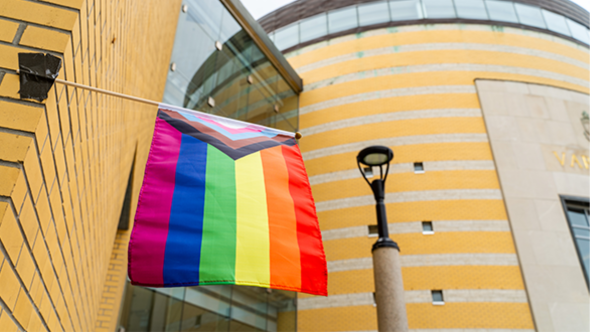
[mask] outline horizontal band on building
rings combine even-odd
[[[460,37],[451,35],[441,36],[437,36],[436,41],[442,43],[457,42],[480,43],[483,35],[493,36],[494,30],[490,31],[490,25],[474,24],[438,23],[426,26],[422,24],[415,24],[396,27],[393,31],[396,35],[425,31],[436,32],[461,31]],[[562,38],[558,38],[544,33],[533,32],[511,27],[504,27],[502,38],[495,39],[491,44],[500,45],[507,45],[511,46],[524,44],[528,44],[530,49],[537,50],[543,49],[535,42],[540,41],[550,47],[545,47],[545,51],[559,53],[561,51],[553,46],[565,46],[573,49],[577,51],[579,56],[579,60],[583,61],[583,54],[587,48],[578,44]],[[380,36],[392,34],[392,30],[388,28],[377,28],[358,34],[349,34],[311,44],[303,47],[293,52],[285,53],[290,62],[296,68],[304,65],[297,57],[301,55],[330,46],[336,46],[340,47],[344,44],[359,39],[367,39],[380,38]],[[418,44],[421,42],[413,38],[401,41],[397,39],[388,41],[389,42],[378,44],[379,47],[388,46],[396,46]],[[511,39],[518,39],[521,41],[510,45]],[[322,58],[313,57],[314,61],[318,61]],[[523,43],[523,39],[529,41]],[[566,52],[569,54],[575,54],[571,52]]]
[[[456,109],[443,109],[415,110],[401,111],[362,116],[332,122],[307,128],[301,130],[302,135],[307,137],[316,134],[333,130],[342,129],[351,127],[368,125],[378,123],[393,121],[415,119],[450,117],[482,117],[481,109],[464,109],[458,108]]]
[[[510,227],[507,220],[456,220],[452,221],[431,221],[436,232],[459,232],[463,231],[468,232],[480,231],[485,232],[499,232],[510,231]],[[322,231],[322,240],[325,241],[340,239],[371,236],[369,233],[368,226],[358,226],[336,229]],[[414,222],[390,223],[388,226],[390,234],[423,233],[422,221],[416,221]]]
[[[300,108],[300,115],[304,115],[313,112],[328,108],[354,103],[377,99],[391,98],[405,96],[417,96],[435,94],[475,94],[477,89],[472,85],[431,85],[433,86],[416,87],[400,88],[385,90],[374,91],[342,97],[320,102]]]
[[[488,73],[488,72],[537,77],[552,80],[573,84],[587,89],[590,86],[587,80],[566,75],[547,70],[535,69],[513,66],[464,63],[459,64],[451,63],[435,63],[431,64],[398,66],[385,68],[379,68],[355,72],[334,77],[327,78],[320,81],[305,85],[305,91],[309,93],[311,91],[335,85],[378,77],[405,74],[443,72],[480,72]]]
[[[499,189],[451,189],[447,190],[432,190],[405,192],[398,192],[394,195],[388,195],[385,199],[385,204],[403,202],[426,201],[451,200],[502,200],[502,195]],[[338,209],[370,205],[376,204],[372,195],[367,195],[320,202],[316,202],[316,210],[319,212]]]
[[[500,290],[472,289],[470,290],[443,290],[444,298],[444,302],[497,302],[520,303],[527,303],[527,298],[524,290]],[[373,293],[353,293],[349,294],[331,295],[327,297],[317,297],[303,298],[298,300],[298,310],[309,310],[336,307],[346,307],[350,306],[375,305]],[[405,303],[432,303],[432,296],[430,290],[415,290],[413,291],[404,291]]]
[[[370,145],[383,145],[391,147],[397,146],[423,144],[436,143],[458,143],[481,142],[488,142],[487,134],[435,134],[433,135],[422,135],[398,137],[376,139],[333,146],[302,153],[304,161],[308,161],[313,159],[350,152],[357,152]]]
[[[445,171],[468,170],[496,170],[493,161],[489,160],[449,160],[447,161],[430,161],[422,162],[425,170],[429,171]],[[362,178],[360,171],[357,168],[353,169],[322,174],[308,177],[312,186],[324,183],[351,179]],[[404,173],[411,173],[415,172],[414,163],[394,163],[390,165],[389,174]],[[378,174],[378,167],[373,170],[373,174]]]
[[[532,56],[561,62],[579,67],[586,70],[590,69],[588,64],[569,57],[545,51],[528,48],[506,45],[475,43],[425,43],[423,44],[399,45],[400,46],[368,49],[361,51],[340,55],[310,63],[297,68],[297,72],[301,74],[318,69],[322,69],[328,66],[334,65],[361,58],[371,58],[369,57],[391,54],[397,54],[405,52],[434,51],[449,50],[458,50],[462,51],[467,50],[477,51],[498,52],[513,54]]]
[[[400,256],[403,267],[441,266],[459,266],[463,265],[478,266],[518,266],[518,259],[516,254],[476,254],[472,253],[466,254],[443,254],[421,255],[402,255]],[[357,270],[373,269],[373,260],[370,256],[364,258],[360,258],[331,261],[327,262],[328,272],[333,272]]]

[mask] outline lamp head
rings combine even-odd
[[[370,146],[360,151],[357,157],[357,162],[371,167],[374,166],[382,166],[389,163],[393,158],[393,151],[389,148],[385,146]]]

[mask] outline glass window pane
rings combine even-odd
[[[406,0],[402,1],[389,1],[390,8],[391,20],[394,21],[415,20],[424,18],[423,17],[420,2],[416,0]]]
[[[452,0],[423,0],[424,12],[426,18],[452,18],[456,17],[454,8]]]
[[[298,44],[299,42],[299,27],[298,22],[294,24],[286,27],[281,28],[275,32],[275,39],[274,37],[275,44],[279,50],[283,50]]]
[[[478,19],[487,20],[488,18],[487,12],[483,0],[455,0],[455,4],[457,12],[458,18],[474,19]]]
[[[328,14],[328,27],[329,33],[334,33],[347,30],[358,27],[356,7],[354,6],[334,11],[330,11]]]
[[[588,221],[584,212],[584,210],[578,209],[569,208],[568,211],[568,216],[570,221],[573,226],[581,226],[588,227]]]
[[[302,43],[323,36],[327,35],[327,23],[325,14],[321,14],[316,16],[305,19],[300,22],[300,42]]]
[[[225,10],[220,1],[216,0],[188,0],[188,9],[187,14],[193,17],[193,18],[212,39],[217,40],[220,34],[222,16]]]
[[[590,238],[590,229],[586,228],[582,228],[574,227],[572,228],[575,236],[577,237],[581,237]]]
[[[388,22],[390,18],[389,15],[389,10],[387,2],[377,2],[361,5],[359,5],[358,9],[359,17],[359,21],[360,26],[365,26],[382,23]]]
[[[566,19],[567,23],[569,27],[573,37],[587,44],[590,44],[589,30],[584,26],[580,24],[569,19]]]
[[[536,27],[546,29],[546,26],[540,8],[530,6],[521,4],[515,3],[515,6],[519,19],[522,24]]]
[[[486,0],[486,4],[489,14],[490,20],[499,21],[503,21],[507,22],[518,23],[518,21],[515,10],[514,11],[514,6],[512,2]]]
[[[241,27],[228,11],[225,10],[223,11],[221,28],[219,40],[223,43],[232,37],[241,30]]]
[[[545,21],[549,30],[569,36],[571,36],[570,32],[564,17],[549,11],[543,10],[542,9],[542,13],[545,19]]]

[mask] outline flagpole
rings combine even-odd
[[[197,111],[188,109],[151,100],[120,93],[115,92],[82,84],[77,83],[64,80],[60,79],[55,79],[55,82],[68,86],[74,87],[91,91],[104,94],[121,98],[147,104],[155,106],[160,106],[160,105],[172,107],[194,112],[199,112]],[[299,132],[294,133],[296,139],[301,139],[303,135]],[[20,74],[20,70],[16,70],[16,74]],[[285,132],[293,135],[293,133]]]

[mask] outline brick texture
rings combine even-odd
[[[57,84],[52,87],[47,100],[40,102],[19,99],[18,52],[47,52],[64,59],[59,78],[153,100],[161,100],[181,1],[134,0],[112,1],[88,0],[48,0],[40,1],[2,0],[0,4],[0,150],[0,304],[0,331],[115,331],[126,275],[126,254],[129,231],[116,231],[134,155],[136,162],[133,184],[134,199],[131,204],[135,206],[149,149],[156,111],[155,107]]]

